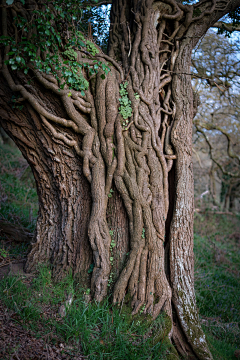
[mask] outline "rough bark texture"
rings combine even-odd
[[[26,265],[26,270],[31,271],[36,264],[50,261],[54,265],[54,271],[56,276],[64,274],[64,270],[72,269],[74,273],[79,274],[87,280],[86,273],[92,261],[91,249],[87,237],[88,226],[91,208],[90,191],[89,185],[82,173],[82,158],[77,158],[71,148],[67,149],[61,141],[53,141],[51,134],[45,130],[38,114],[27,103],[23,111],[14,112],[9,101],[12,96],[5,80],[1,78],[0,100],[1,104],[1,124],[7,132],[14,140],[31,166],[36,181],[39,203],[39,211],[35,234],[35,240]],[[34,84],[34,91],[39,94],[44,94],[45,100],[49,107],[53,106],[60,116],[64,116],[60,102],[49,92]]]
[[[111,23],[108,53],[88,54],[84,60],[94,65],[93,60],[97,59],[111,66],[111,72],[103,79],[101,70],[94,78],[86,71],[82,74],[89,80],[90,86],[84,96],[72,88],[70,96],[67,84],[61,89],[56,79],[35,69],[33,64],[29,65],[34,78],[31,85],[27,84],[29,77],[20,72],[12,72],[2,60],[0,93],[1,109],[1,125],[16,143],[30,164],[36,180],[39,199],[39,213],[34,242],[25,267],[27,271],[33,271],[40,262],[52,263],[55,277],[60,278],[71,269],[75,276],[79,276],[84,286],[91,281],[91,296],[99,302],[109,293],[113,293],[113,303],[123,303],[126,294],[130,292],[133,316],[139,312],[150,313],[154,320],[163,309],[172,321],[173,325],[169,335],[182,355],[198,359],[212,359],[199,322],[194,290],[193,255],[193,184],[192,161],[192,121],[194,113],[190,71],[191,51],[208,27],[224,14],[235,8],[239,2],[203,2],[190,6],[168,0],[163,2],[150,0],[114,0],[111,13]],[[25,105],[22,111],[13,110],[9,101],[14,93],[18,93]],[[14,32],[11,26],[7,26],[7,7],[2,7],[2,34],[6,36]],[[131,105],[132,113],[126,118],[119,110],[119,99],[125,99]],[[9,50],[7,46],[1,52],[1,58],[7,61]],[[79,62],[86,52],[77,50]],[[18,11],[25,8],[19,3],[13,10]],[[89,276],[87,270],[93,262],[93,271]],[[194,9],[200,10],[200,16],[194,15]],[[26,16],[30,10],[23,10]],[[38,6],[32,1],[30,6]]]

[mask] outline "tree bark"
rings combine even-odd
[[[71,148],[67,149],[60,140],[53,140],[50,132],[46,131],[38,115],[29,105],[25,106],[23,111],[14,112],[8,99],[11,99],[12,95],[5,81],[1,78],[1,125],[17,145],[30,165],[36,181],[39,204],[39,209],[34,241],[26,266],[26,270],[30,271],[40,263],[53,263],[55,276],[61,276],[67,271],[71,270],[87,280],[87,271],[92,261],[92,255],[87,236],[91,205],[89,185],[82,172],[82,159],[77,158]],[[54,106],[55,111],[62,112],[60,102],[53,95],[40,88],[38,84],[30,85],[40,94],[44,94],[49,106]]]
[[[44,262],[52,264],[54,277],[58,279],[70,271],[80,279],[82,286],[91,287],[91,297],[101,302],[108,294],[112,294],[114,304],[123,303],[127,293],[131,296],[132,315],[139,313],[150,313],[154,319],[165,310],[172,324],[169,334],[181,355],[194,359],[212,359],[205,337],[199,322],[194,289],[193,224],[194,203],[192,161],[192,122],[194,111],[190,69],[191,52],[200,37],[225,13],[237,7],[238,1],[229,2],[223,10],[215,3],[206,2],[195,5],[202,15],[194,16],[194,7],[168,0],[164,2],[149,0],[113,0],[108,55],[99,52],[92,55],[81,49],[77,51],[78,58],[88,62],[90,67],[95,65],[94,60],[100,61],[112,69],[106,77],[101,69],[94,77],[84,70],[82,74],[91,84],[84,95],[65,84],[62,89],[58,80],[50,75],[39,72],[32,63],[30,69],[33,79],[19,71],[12,71],[3,61],[0,87],[1,125],[16,143],[31,166],[36,181],[39,200],[39,212],[34,241],[25,266],[26,271],[34,271],[38,264]],[[2,34],[7,37],[11,21],[11,14],[7,25],[7,7],[2,7]],[[9,100],[15,93],[20,94],[16,101],[25,103],[23,110],[16,111]],[[9,47],[5,46],[1,55],[4,61],[8,60]],[[28,11],[20,4],[23,13]],[[93,263],[92,273],[88,271]]]

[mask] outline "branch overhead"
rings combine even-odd
[[[216,28],[228,31],[228,32],[239,31],[240,31],[240,23],[239,25],[235,25],[231,23],[227,23],[220,21],[217,22],[211,27]]]
[[[103,1],[91,2],[93,1],[89,2],[88,1],[86,5],[89,6],[93,6],[93,7],[105,5],[110,5],[112,4],[112,0],[107,0]]]

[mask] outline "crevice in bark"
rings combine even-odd
[[[169,173],[168,175],[169,187],[169,210],[167,215],[166,224],[165,222],[166,231],[164,247],[165,251],[165,272],[169,282],[170,280],[170,230],[171,222],[173,217],[175,198],[175,164],[173,164],[172,168]]]

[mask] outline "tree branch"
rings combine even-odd
[[[238,178],[239,176],[239,172],[238,174],[234,174],[226,171],[224,170],[222,165],[213,157],[212,150],[213,148],[208,138],[203,130],[196,124],[195,125],[198,133],[199,131],[203,136],[205,140],[209,147],[209,155],[212,161],[217,165],[224,175],[227,175],[234,178]]]
[[[233,25],[232,23],[228,23],[230,24],[220,21],[217,22],[211,27],[216,28],[217,28],[225,30],[231,32],[236,31],[240,31],[240,25]]]
[[[110,5],[112,4],[112,0],[104,0],[106,1],[102,1],[98,3],[87,2],[87,4],[85,5],[95,7],[105,5]]]
[[[204,123],[198,123],[198,125],[207,130],[215,130],[219,131],[227,138],[228,144],[228,150],[227,148],[228,156],[233,159],[235,159],[234,158],[238,160],[238,161],[240,165],[240,156],[239,156],[236,154],[234,154],[231,148],[231,138],[230,136],[225,130],[218,126],[214,124]]]

